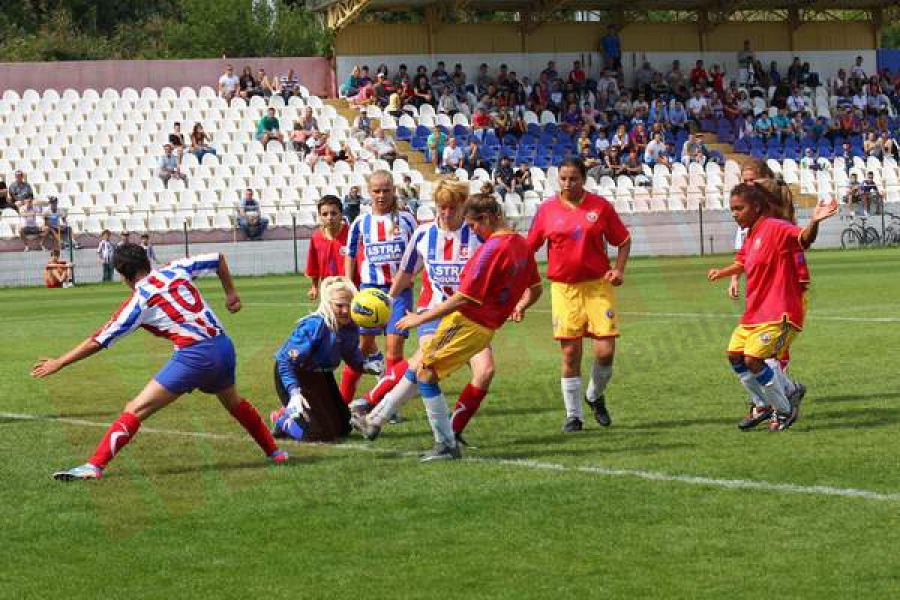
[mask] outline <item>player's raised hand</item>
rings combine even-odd
[[[838,212],[838,204],[837,199],[833,199],[828,203],[820,203],[816,205],[812,219],[813,221],[820,222],[833,216]]]
[[[613,268],[605,272],[604,279],[610,283],[614,286],[621,286],[623,282],[623,273],[617,269]]]
[[[235,313],[241,310],[242,304],[239,296],[235,291],[226,295],[226,306],[229,312]]]
[[[62,368],[61,362],[55,359],[47,358],[42,358],[31,368],[31,376],[35,378],[44,378],[56,372]]]

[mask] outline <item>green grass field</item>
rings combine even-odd
[[[64,484],[50,480],[51,471],[85,462],[107,425],[171,353],[168,343],[141,332],[93,358],[40,382],[26,376],[36,357],[61,354],[101,325],[127,292],[123,285],[87,286],[70,290],[0,289],[0,338],[5,346],[0,370],[0,433],[3,521],[0,555],[0,597],[5,598],[687,598],[888,598],[900,596],[900,555],[896,534],[900,521],[900,397],[896,367],[900,343],[900,253],[885,251],[811,253],[814,284],[807,327],[793,348],[792,374],[810,387],[801,419],[788,433],[740,432],[734,427],[744,411],[744,395],[724,359],[724,348],[740,307],[725,297],[725,283],[707,284],[704,272],[728,258],[634,259],[619,295],[623,334],[608,400],[615,424],[603,431],[590,421],[582,434],[559,434],[564,415],[559,390],[558,353],[551,337],[546,295],[521,325],[507,325],[495,339],[498,370],[494,387],[466,435],[475,447],[461,462],[420,465],[414,454],[430,446],[430,434],[419,399],[406,407],[407,422],[389,427],[374,445],[355,436],[340,446],[287,445],[293,460],[284,468],[265,465],[257,448],[212,397],[189,395],[149,420],[139,436],[111,465],[102,481]],[[271,355],[305,311],[305,282],[296,276],[239,279],[245,309],[229,316],[214,278],[201,286],[237,344],[239,386],[264,414],[277,405],[271,379]],[[443,386],[452,401],[468,376],[460,372]]]

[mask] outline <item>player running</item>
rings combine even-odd
[[[486,240],[461,271],[459,290],[449,298],[420,314],[405,316],[396,326],[403,331],[440,319],[440,324],[429,341],[421,346],[420,358],[412,359],[402,379],[372,413],[354,419],[354,423],[368,439],[375,439],[389,416],[420,390],[435,439],[434,448],[422,456],[423,462],[461,458],[461,451],[453,432],[445,399],[438,382],[449,376],[489,346],[496,331],[509,319],[517,322],[523,319],[525,310],[538,300],[542,292],[540,276],[536,264],[525,240],[504,224],[500,204],[493,195],[478,194],[469,198],[464,207],[465,220],[474,234]]]
[[[411,287],[416,273],[422,271],[423,286],[418,301],[418,311],[423,312],[438,305],[453,296],[459,288],[461,271],[480,246],[481,242],[463,218],[463,207],[469,192],[468,182],[442,180],[436,186],[433,196],[438,212],[436,221],[422,225],[415,232],[402,260],[402,267],[391,287],[390,295],[394,296]],[[491,348],[487,347],[469,360],[472,373],[472,380],[462,391],[454,409],[451,423],[455,438],[463,443],[462,432],[485,398],[494,372],[494,361]],[[369,393],[352,403],[350,409],[359,417],[371,411],[399,381],[408,368],[407,361],[401,361],[393,366]],[[419,325],[417,330],[420,348],[432,338],[440,323],[439,319]],[[420,350],[410,361],[414,362],[421,358]]]
[[[559,340],[562,353],[561,385],[566,411],[562,432],[577,432],[583,429],[581,368],[584,336],[592,338],[594,359],[586,399],[599,425],[608,426],[612,423],[605,403],[605,390],[612,376],[616,337],[620,336],[614,287],[621,286],[631,247],[630,235],[612,205],[603,198],[585,191],[586,168],[580,159],[566,159],[559,168],[560,193],[542,204],[534,218],[528,236],[528,242],[533,252],[537,252],[545,242],[549,243],[547,276],[551,281],[552,320],[554,337]],[[608,243],[618,248],[615,265],[611,266],[606,250]]]
[[[172,358],[125,407],[124,412],[112,423],[87,464],[53,474],[56,480],[74,480],[99,479],[112,458],[134,438],[143,422],[157,411],[177,400],[181,395],[197,389],[216,396],[222,404],[247,431],[273,462],[282,463],[288,459],[287,453],[279,449],[264,422],[250,402],[240,397],[235,388],[235,351],[232,343],[218,319],[191,281],[203,273],[216,272],[221,282],[229,312],[236,313],[242,308],[224,256],[220,254],[208,254],[177,261],[156,270],[151,269],[148,257],[141,245],[126,243],[116,248],[113,259],[114,267],[132,292],[130,297],[100,330],[60,358],[39,360],[31,370],[32,377],[43,378],[109,347],[140,326],[154,335],[172,340],[175,348]]]
[[[270,414],[275,437],[288,436],[296,440],[315,441],[331,441],[350,434],[350,415],[346,404],[341,397],[333,372],[344,361],[360,372],[374,372],[366,363],[359,347],[359,330],[350,317],[350,305],[357,290],[350,280],[344,277],[329,277],[322,280],[319,306],[317,310],[299,320],[289,338],[276,353],[274,375],[276,391],[284,407]]]
[[[738,225],[748,230],[747,237],[733,264],[723,269],[711,269],[707,277],[711,281],[745,272],[747,279],[746,309],[730,340],[727,353],[733,369],[752,396],[764,399],[762,410],[769,416],[769,431],[782,431],[790,427],[798,416],[798,404],[789,402],[781,383],[766,360],[781,357],[802,328],[804,320],[803,293],[795,257],[797,252],[807,249],[816,239],[820,222],[837,213],[837,202],[817,205],[811,220],[804,229],[784,220],[773,217],[775,200],[760,185],[740,184],[731,192],[731,212]]]
[[[349,226],[343,219],[341,200],[337,196],[331,195],[324,195],[317,204],[317,210],[319,218],[319,226],[311,237],[307,260],[306,275],[311,281],[311,287],[308,293],[309,300],[317,300],[319,296],[319,282],[328,276],[343,276],[345,272],[345,260],[348,253],[347,247],[349,231]]]
[[[391,172],[379,169],[368,176],[368,188],[372,203],[372,214],[359,216],[351,225],[344,273],[352,279],[356,277],[357,257],[361,252],[362,260],[359,266],[360,289],[377,288],[388,294],[400,267],[401,260],[416,227],[415,219],[407,212],[399,210]],[[376,343],[376,336],[384,332],[387,338],[384,355],[388,370],[403,359],[403,346],[409,332],[398,329],[396,325],[400,318],[413,307],[413,293],[411,288],[404,289],[394,298],[392,316],[385,327],[373,329],[360,328],[360,343],[362,351],[369,361],[383,360]],[[345,402],[349,404],[352,400],[362,372],[356,370],[350,365],[345,365],[340,390]]]

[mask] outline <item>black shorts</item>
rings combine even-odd
[[[38,235],[42,233],[42,229],[40,227],[32,226],[26,226],[21,229],[22,234],[27,235]]]
[[[351,431],[349,410],[341,395],[333,373],[327,372],[304,371],[297,373],[303,395],[308,400],[310,407],[309,412],[310,422],[303,441],[318,442],[331,442],[348,435]],[[275,389],[283,406],[287,406],[290,398],[281,380],[276,362],[274,366]]]

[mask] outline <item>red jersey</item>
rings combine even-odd
[[[555,196],[541,205],[532,222],[528,235],[528,243],[533,253],[538,251],[549,240],[547,277],[552,281],[570,283],[601,279],[611,267],[606,250],[607,242],[619,248],[630,239],[629,233],[611,204],[603,198],[595,194],[585,193],[582,201],[576,207],[571,207]]]
[[[750,230],[744,243],[735,258],[736,262],[743,265],[747,281],[746,308],[741,320],[742,325],[757,325],[779,323],[785,319],[800,330],[803,326],[802,286],[798,266],[798,253],[804,249],[800,241],[801,228],[786,221],[773,218],[761,217]]]
[[[307,277],[321,279],[331,276],[343,276],[345,272],[345,259],[348,253],[347,243],[349,231],[349,226],[343,222],[337,238],[328,240],[320,228],[313,233],[310,242],[306,272]]]
[[[541,279],[533,255],[529,250],[526,240],[516,233],[494,233],[475,253],[462,270],[460,282],[459,292],[475,303],[468,303],[459,311],[466,317],[478,324],[495,330],[501,327],[513,311],[517,303],[528,288],[541,284]]]

